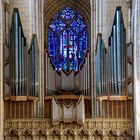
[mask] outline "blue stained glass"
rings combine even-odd
[[[56,70],[60,71],[63,70],[66,72],[72,71],[77,71],[80,69],[80,65],[81,65],[84,59],[86,51],[88,47],[88,39],[87,26],[84,20],[80,14],[80,13],[69,7],[65,7],[62,11],[57,12],[56,14],[50,23],[49,27],[48,36],[48,50],[53,63],[56,69]]]
[[[69,7],[66,7],[66,8],[62,10],[61,15],[62,18],[64,19],[69,20],[73,18],[74,18],[74,10]]]
[[[59,32],[64,29],[65,25],[61,19],[56,19],[56,20],[51,22],[50,27],[53,31]]]
[[[78,33],[78,32],[82,32],[83,30],[86,26],[86,25],[79,17],[76,21],[75,19],[71,24],[71,28],[72,26],[74,30]]]

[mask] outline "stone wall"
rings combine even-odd
[[[35,17],[36,19],[35,10],[35,2],[32,0],[26,1],[28,0],[14,0],[10,2],[7,11],[8,9],[8,15],[9,29],[10,31],[12,18],[13,8],[18,8],[19,10],[21,21],[23,29],[25,36],[27,39],[27,46],[29,47],[31,42],[31,38],[33,33],[36,33],[36,24]]]
[[[127,42],[130,42],[129,33],[128,31],[129,25],[128,21],[130,20],[129,17],[129,3],[125,0],[95,0],[94,7],[94,15],[95,19],[94,24],[94,28],[96,37],[98,32],[101,33],[102,33],[103,39],[107,48],[108,44],[108,37],[110,36],[113,22],[116,8],[117,6],[121,6],[122,7],[122,11],[124,20],[125,28],[126,26],[127,36]]]

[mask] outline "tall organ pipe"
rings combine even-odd
[[[29,56],[29,96],[38,96],[39,94],[39,52],[37,43],[37,39],[36,35],[33,35],[30,48],[28,52]]]
[[[123,18],[121,10],[121,7],[117,7],[116,9],[114,21],[112,28],[112,32],[110,37],[109,38],[109,53],[108,53],[110,69],[109,76],[110,81],[111,79],[111,88],[109,89],[112,96],[113,95],[121,95],[125,94],[126,84],[126,31],[124,25]]]
[[[97,39],[96,54],[96,59],[95,57],[96,61],[96,88],[98,96],[103,95],[107,95],[107,86],[106,71],[106,49],[103,42],[102,37],[102,35],[100,34],[98,34]]]
[[[116,12],[116,19],[117,33],[117,70],[118,74],[117,72],[118,82],[118,93],[120,96],[121,92],[121,83],[122,85],[121,80],[122,76],[121,65],[122,67],[121,62],[122,59],[121,54],[121,13],[120,12],[122,11],[118,10]]]
[[[14,8],[12,18],[12,24],[10,34],[10,88],[11,86],[10,92],[11,96],[21,96],[26,95],[26,37],[25,39],[21,23],[19,12],[17,8]]]
[[[116,54],[117,50],[116,41],[116,25],[113,25],[113,49],[114,47],[113,51],[114,49],[113,54],[113,56],[114,60],[113,58],[114,62],[113,64],[114,70],[114,84],[115,82],[114,87],[114,93],[117,94],[117,67],[116,69],[117,63],[117,55]]]

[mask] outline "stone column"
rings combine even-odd
[[[128,34],[127,32],[128,36],[127,34],[128,39],[127,37],[127,42],[131,42],[132,41],[131,34],[131,29],[132,17],[131,19],[132,11],[132,1],[130,0],[125,0],[127,1],[128,13],[128,17],[127,30]]]
[[[95,73],[94,68],[95,70],[94,66],[95,67],[94,63],[95,65],[94,59],[95,61],[94,54],[95,47],[93,46],[95,46],[94,42],[94,38],[96,38],[95,35],[95,28],[94,30],[96,22],[94,19],[95,14],[96,16],[96,10],[95,5],[94,5],[96,0],[90,0],[90,6],[91,12],[90,10],[91,14],[90,12],[91,18],[90,16],[91,20],[90,18],[91,22],[91,38],[90,47],[91,45],[90,50],[90,75],[91,79],[90,83],[90,87],[91,91],[90,89],[92,100],[91,105],[92,103],[92,117],[95,117],[96,115],[96,88],[94,88],[95,86],[95,79],[94,81],[95,77]]]
[[[90,135],[92,134],[88,135],[88,140],[94,140],[92,135]]]
[[[62,135],[60,135],[60,140],[64,140],[64,136]]]
[[[43,117],[44,115],[44,68],[45,70],[44,63],[44,0],[40,0],[42,1],[39,0],[40,5],[41,8],[39,10],[40,14],[39,14],[41,19],[37,19],[41,21],[39,21],[40,29],[39,27],[39,32],[41,32],[40,37],[39,52],[39,56],[40,54],[39,59],[40,59],[39,61],[40,65],[39,63],[40,67],[39,65],[40,71],[40,97],[39,110],[41,110],[41,112],[40,112]]]
[[[74,140],[77,140],[78,139],[76,134],[75,136],[74,134]]]
[[[140,65],[139,67],[140,63],[140,0],[133,0],[133,12],[132,17],[133,27],[132,32],[133,30],[132,38],[133,36],[134,52],[133,56],[134,64],[134,108],[135,130],[134,129],[135,135],[135,140],[139,140],[140,138]]]
[[[4,38],[3,31],[4,27],[3,24],[4,26],[3,21],[3,4],[2,0],[0,0],[0,140],[3,140],[4,139],[3,134],[3,128],[4,122],[3,124],[4,118],[3,119],[4,114],[4,110],[3,95],[3,45],[4,47],[3,36]]]

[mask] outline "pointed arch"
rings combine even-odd
[[[86,21],[88,26],[90,26],[90,1],[88,0],[84,1],[86,0],[75,1],[73,0],[68,1],[62,0],[58,1],[50,0],[45,0],[44,3],[44,32],[45,30],[44,35],[44,46],[47,46],[47,42],[48,30],[49,23],[53,17],[54,17],[55,13],[59,11],[65,7],[71,7],[80,12],[82,16],[85,20]]]

